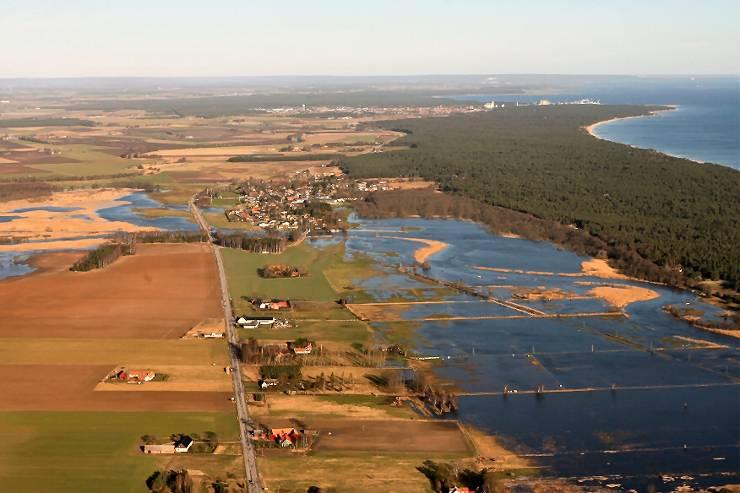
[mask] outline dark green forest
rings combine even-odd
[[[592,123],[612,118],[644,114],[659,108],[639,106],[560,105],[503,108],[488,112],[437,118],[388,121],[378,124],[384,128],[402,130],[408,134],[394,144],[409,146],[403,150],[364,155],[341,160],[343,169],[355,178],[406,176],[436,181],[443,191],[580,228],[617,250],[638,254],[665,270],[682,272],[686,281],[702,279],[724,279],[736,290],[740,285],[740,172],[719,165],[703,164],[593,138],[582,128]]]

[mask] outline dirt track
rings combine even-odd
[[[0,337],[69,337],[138,338],[178,338],[203,319],[221,316],[215,263],[206,246],[198,244],[160,245],[139,245],[136,255],[119,259],[109,267],[82,273],[56,269],[34,275],[0,281]]]
[[[52,410],[67,411],[76,410],[121,411],[221,411],[233,409],[234,404],[228,400],[233,392],[167,392],[163,391],[133,392],[97,392],[93,390],[98,381],[110,370],[111,366],[93,365],[0,365],[0,410]]]

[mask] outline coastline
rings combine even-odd
[[[684,155],[671,153],[660,149],[638,146],[615,140],[608,139],[598,134],[598,127],[620,120],[627,120],[653,117],[661,113],[677,111],[680,109],[680,105],[661,105],[666,107],[666,109],[654,110],[650,111],[646,114],[634,116],[622,117],[617,117],[593,123],[582,128],[591,136],[599,140],[625,145],[632,148],[653,151],[675,158],[687,160],[699,164],[711,164],[726,167],[734,170],[738,169],[727,163],[705,161]]]
[[[596,133],[597,128],[608,123],[621,120],[627,120],[652,117],[664,112],[679,111],[679,105],[660,105],[668,107],[666,109],[652,110],[646,114],[634,116],[622,117],[617,117],[593,123],[585,127],[583,127],[589,135],[600,140],[611,142],[622,143],[620,142],[612,141],[601,136]],[[687,159],[681,156],[671,156],[676,157]],[[662,154],[671,155],[661,151],[657,151],[664,153]],[[637,147],[631,145],[629,147]],[[629,145],[628,143],[623,145]]]

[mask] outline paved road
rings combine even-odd
[[[239,340],[238,335],[232,324],[233,316],[227,282],[222,259],[220,247],[210,242],[216,259],[220,284],[226,329],[227,340],[229,344],[232,373],[231,372],[240,431],[240,439],[242,446],[248,493],[262,492],[262,485],[257,466],[255,453],[253,445],[247,434],[247,424],[251,422],[249,417],[241,375],[239,355]],[[209,241],[212,240],[209,226],[194,202],[194,198],[191,198],[189,205],[198,225],[209,236]]]

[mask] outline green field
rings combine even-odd
[[[253,338],[260,340],[292,340],[303,338],[315,341],[326,342],[353,343],[353,342],[364,343],[370,337],[371,333],[365,323],[357,320],[351,320],[339,322],[305,322],[297,320],[298,327],[282,329],[240,329],[240,335],[242,339]]]
[[[260,229],[249,222],[232,222],[228,221],[224,213],[209,212],[203,214],[204,217],[209,224],[214,227],[220,229],[235,229],[251,231],[259,231]]]
[[[106,175],[127,172],[135,173],[131,168],[135,166],[136,162],[119,157],[104,151],[102,147],[83,144],[75,144],[71,145],[63,145],[47,146],[62,152],[60,157],[69,159],[73,162],[66,164],[45,164],[33,165],[33,167],[56,175],[73,176],[83,176]]]
[[[255,254],[240,250],[226,248],[222,250],[231,295],[234,300],[237,310],[247,309],[249,304],[240,297],[278,298],[296,300],[323,301],[327,302],[336,300],[345,287],[349,287],[354,279],[371,277],[377,273],[366,259],[344,260],[344,244],[340,243],[322,248],[315,248],[305,242],[276,255]],[[295,266],[307,272],[306,276],[300,278],[282,279],[263,279],[258,276],[257,270],[267,264],[287,264]]]
[[[173,433],[202,433],[206,431],[215,431],[221,440],[238,440],[238,424],[232,413],[147,413],[111,412],[107,413],[85,412],[25,412],[0,412],[0,434],[4,439],[4,445],[0,449],[0,491],[37,492],[51,493],[60,491],[121,493],[146,492],[145,480],[157,468],[176,467],[181,460],[207,473],[221,474],[235,458],[227,456],[216,457],[208,456],[201,457],[146,456],[139,452],[140,437],[144,434],[166,437]]]

